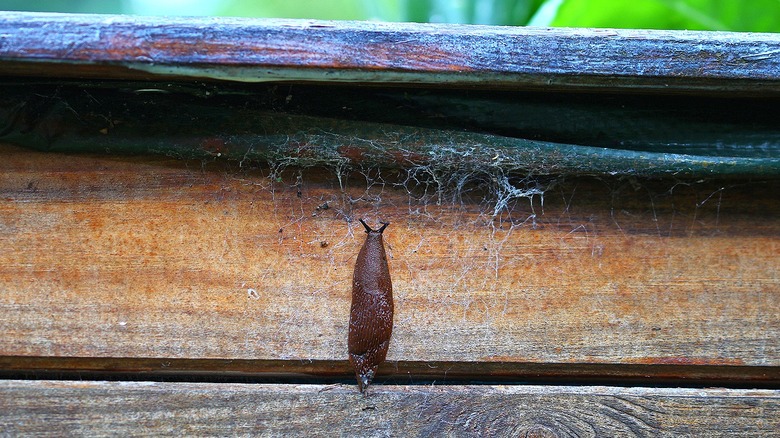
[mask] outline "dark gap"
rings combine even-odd
[[[374,383],[393,385],[438,385],[449,384],[470,385],[493,384],[516,385],[524,384],[545,385],[589,385],[662,387],[780,388],[780,367],[715,365],[637,364],[595,364],[471,362],[438,362],[405,361],[383,363]],[[0,357],[0,378],[30,380],[80,380],[245,383],[330,384],[357,384],[347,361],[307,361],[135,358],[84,358],[28,357]]]
[[[265,135],[261,122],[264,112],[332,118],[345,121],[378,122],[398,125],[472,132],[550,142],[624,150],[726,157],[776,158],[780,155],[780,126],[776,122],[777,98],[656,95],[620,93],[560,93],[525,91],[494,91],[469,88],[451,89],[346,85],[270,84],[245,84],[210,82],[160,82],[93,80],[53,80],[22,78],[4,78],[0,83],[0,139],[41,149],[66,147],[61,137],[79,135],[85,145],[92,139],[95,150],[100,150],[100,139],[117,129],[141,138],[153,134],[157,140],[188,136],[219,139],[232,135]],[[121,146],[114,144],[111,152],[121,152]]]

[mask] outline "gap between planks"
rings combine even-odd
[[[660,364],[650,365],[638,364],[618,365],[592,364],[493,362],[391,361],[380,365],[377,382],[388,384],[443,384],[466,383],[551,384],[600,384],[617,386],[692,387],[716,386],[738,388],[780,388],[780,367],[689,365]],[[133,358],[0,356],[0,378],[30,378],[35,379],[76,380],[222,382],[285,383],[354,383],[354,374],[346,360],[267,360],[219,359]]]

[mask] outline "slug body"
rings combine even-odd
[[[348,341],[349,360],[355,370],[360,391],[364,393],[375,375],[379,364],[385,360],[392,331],[394,309],[391,280],[383,242],[382,233],[389,223],[385,223],[377,230],[373,230],[361,219],[360,221],[366,229],[367,237],[357,257],[353,278],[352,297]]]

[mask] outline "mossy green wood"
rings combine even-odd
[[[557,98],[540,104],[541,95],[518,94],[510,99],[475,93],[463,98],[456,92],[430,92],[423,90],[363,89],[302,86],[275,87],[271,86],[236,87],[177,84],[60,82],[46,84],[22,81],[4,83],[0,116],[0,140],[41,150],[127,154],[166,154],[188,159],[225,158],[277,168],[321,166],[341,170],[362,166],[385,167],[439,175],[438,180],[478,182],[503,177],[560,174],[574,175],[597,174],[636,176],[780,176],[780,128],[772,122],[772,101],[706,100],[683,109],[677,100],[650,102],[611,98],[585,103],[582,97]],[[739,115],[729,116],[735,105],[742,105]]]

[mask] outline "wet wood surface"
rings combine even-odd
[[[0,12],[0,33],[4,39],[0,49],[0,75],[38,75],[59,77],[142,78],[167,77],[224,79],[250,82],[267,81],[307,81],[459,85],[478,84],[482,87],[564,89],[627,89],[669,92],[775,94],[780,90],[780,37],[775,34],[601,29],[565,29],[394,23],[327,22],[307,20],[270,20],[227,18],[176,18]]]
[[[80,369],[89,369],[88,359],[140,358],[258,360],[241,371],[262,371],[263,363],[322,363],[306,372],[348,376],[346,345],[352,270],[364,233],[356,218],[392,223],[384,232],[396,302],[395,326],[387,363],[379,374],[392,375],[393,363],[469,363],[467,375],[480,376],[479,364],[557,364],[617,366],[606,374],[619,379],[621,365],[636,376],[636,366],[673,366],[678,377],[707,365],[727,376],[733,366],[755,370],[750,378],[778,382],[780,323],[780,218],[777,181],[635,181],[594,178],[549,182],[542,196],[515,199],[499,212],[479,194],[465,192],[456,205],[418,188],[393,183],[393,176],[354,172],[339,181],[332,173],[292,169],[271,179],[266,168],[243,169],[239,163],[177,160],[165,157],[126,157],[38,152],[5,146],[0,163],[0,246],[7,249],[0,254],[0,351],[8,368],[19,369],[22,358],[84,358]],[[427,374],[431,380],[446,378],[447,366]],[[219,373],[219,361],[208,364]]]
[[[347,436],[495,436],[499,437],[648,436],[771,436],[780,428],[780,390],[611,388],[605,387],[513,386],[419,386],[373,387],[367,398],[352,388],[341,385],[252,385],[230,384],[45,381],[0,381],[0,431],[5,434],[46,436],[151,434],[156,435],[255,435],[274,436],[308,434],[318,431]]]

